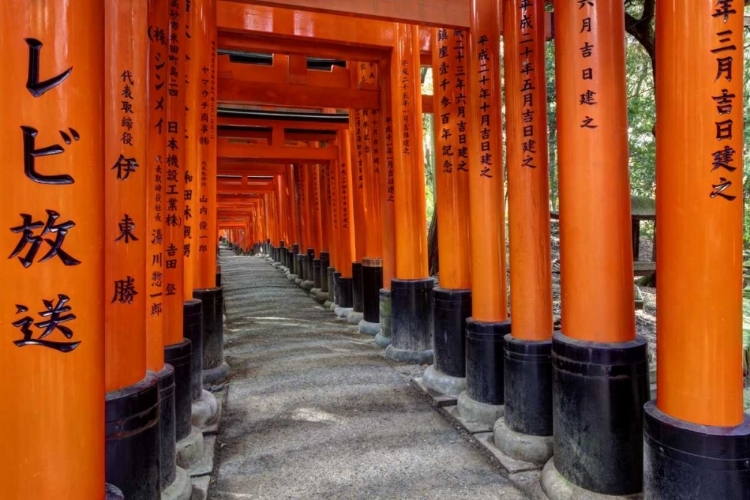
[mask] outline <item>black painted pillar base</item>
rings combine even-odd
[[[425,373],[423,379],[424,385],[436,392],[447,395],[457,396],[466,388],[466,365],[465,361],[466,329],[466,320],[471,314],[471,290],[435,288],[433,292],[433,303],[434,331],[433,335],[434,363]]]
[[[174,482],[176,475],[176,438],[174,398],[175,385],[174,384],[174,368],[168,364],[164,364],[163,369],[156,374],[158,378],[160,417],[159,421],[160,443],[160,467],[161,489],[163,491]]]
[[[644,439],[644,497],[665,500],[696,500],[709,499],[736,500],[750,498],[750,418],[745,414],[743,423],[736,427],[717,427],[693,424],[669,416],[658,409],[653,400],[645,404]]]
[[[221,266],[219,265],[217,265],[216,270],[216,287],[221,287],[222,285]]]
[[[165,363],[172,365],[174,369],[175,385],[174,393],[175,401],[175,417],[176,441],[180,441],[189,435],[191,430],[191,418],[192,408],[191,385],[192,346],[189,339],[184,339],[179,343],[171,345],[165,347]]]
[[[494,430],[494,442],[501,451],[515,459],[543,465],[553,456],[552,378],[551,350],[552,341],[532,341],[518,339],[506,334],[504,352],[504,417]]]
[[[433,304],[432,293],[435,282],[433,278],[415,280],[407,280],[393,279],[391,285],[391,328],[392,342],[386,349],[385,355],[389,359],[400,362],[406,362],[420,364],[431,364],[433,360],[432,336],[433,332]]]
[[[146,377],[136,384],[106,394],[105,403],[105,432],[106,438],[105,457],[106,481],[117,486],[128,500],[151,500],[159,497],[161,492],[159,408],[159,378],[152,372],[147,372]]]
[[[633,341],[618,343],[603,343],[578,340],[555,331],[552,342],[554,447],[554,466],[563,478],[577,487],[596,493],[610,495],[629,495],[639,493],[643,485],[643,437],[644,405],[649,399],[648,363],[646,341],[638,336]]]
[[[203,340],[202,363],[201,388],[205,385],[219,385],[225,380],[228,373],[223,370],[224,360],[223,347],[224,343],[223,330],[223,288],[213,288],[211,289],[195,289],[192,295],[203,304]]]
[[[504,415],[504,369],[503,358],[504,336],[512,331],[510,321],[496,322],[479,322],[470,317],[466,321],[466,391],[459,395],[458,406],[459,413],[465,419],[493,427],[496,421]]]
[[[392,343],[391,332],[392,309],[391,292],[389,289],[381,288],[379,291],[379,317],[380,331],[376,334],[375,339],[376,344],[381,347],[386,348]]]
[[[347,309],[351,309],[353,306],[353,278],[346,278],[339,276],[338,279],[338,285],[337,304],[340,308]]]
[[[183,337],[191,340],[191,344],[192,357],[191,364],[191,401],[196,401],[200,399],[203,387],[202,381],[203,363],[203,305],[201,300],[192,299],[184,302]]]
[[[333,302],[336,307],[340,307],[341,294],[340,281],[342,274],[334,269],[333,277],[334,281],[334,293]]]
[[[321,289],[322,285],[321,272],[321,263],[320,259],[314,259],[312,264],[313,274],[313,289]]]
[[[329,252],[322,251],[320,254],[321,285],[320,287],[322,292],[329,292],[329,283],[328,276],[330,264],[330,256]]]
[[[297,256],[299,253],[299,243],[294,243],[292,247],[292,253],[291,257],[292,263],[292,267],[289,269],[293,269],[292,274],[299,276],[300,274],[300,270],[298,264],[298,260]]]
[[[382,259],[376,258],[365,258],[362,263],[363,315],[363,321],[376,326],[380,324],[380,290],[383,285],[383,280]],[[377,329],[372,335],[378,334],[379,329],[379,325]],[[364,333],[360,327],[360,333]]]
[[[305,280],[312,283],[314,280],[313,268],[313,264],[315,257],[315,252],[313,248],[309,248],[306,255],[305,260],[306,272],[306,276]]]
[[[307,256],[303,254],[297,254],[296,256],[298,273],[296,273],[298,277],[299,282],[307,280],[307,269],[306,262]]]
[[[363,271],[361,262],[352,263],[352,304],[353,312],[363,313]]]

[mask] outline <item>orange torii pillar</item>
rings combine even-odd
[[[425,386],[441,394],[457,396],[466,388],[465,342],[466,319],[471,316],[471,270],[469,228],[469,136],[474,131],[469,125],[466,94],[468,75],[465,46],[467,37],[465,32],[457,30],[432,29],[432,64],[434,79],[435,138],[436,152],[436,205],[439,236],[438,240],[440,280],[440,286],[433,291],[434,305],[434,363],[424,372],[423,381]]]
[[[0,310],[0,323],[4,324],[0,352],[3,374],[0,378],[0,398],[8,403],[0,413],[0,438],[3,444],[0,463],[3,473],[2,496],[14,499],[72,498],[105,498],[104,328],[104,303],[110,299],[103,285],[104,255],[104,174],[104,164],[103,119],[104,33],[89,27],[104,24],[104,3],[95,0],[38,2],[28,1],[0,3],[0,22],[3,32],[0,47],[5,55],[5,73],[0,84],[5,105],[0,120],[4,139],[5,181],[0,188],[0,216],[4,233],[0,271],[7,284]],[[112,489],[106,498],[123,498]]]
[[[329,171],[331,167],[329,163],[324,163],[319,166],[319,186],[318,184],[320,209],[321,237],[320,266],[320,289],[315,295],[316,300],[322,304],[328,301],[330,297],[329,292],[330,243],[332,227],[332,217],[330,203],[329,180]]]
[[[314,195],[313,186],[314,181],[312,164],[302,164],[300,171],[302,173],[300,186],[301,192],[301,209],[303,214],[304,224],[304,231],[302,259],[303,271],[301,278],[300,287],[309,292],[314,287],[313,276],[313,265],[316,251],[315,236],[315,223],[313,193]]]
[[[148,40],[143,35],[147,30],[148,18],[147,3],[135,0],[125,0],[105,5],[104,128],[105,197],[107,201],[104,211],[104,312],[106,416],[106,480],[120,488],[126,498],[154,498],[160,495],[160,474],[159,395],[158,378],[154,372],[146,370],[146,307],[147,287],[144,280],[146,272],[146,169],[142,167],[146,160],[148,98],[147,93],[147,66]]]
[[[147,121],[148,139],[146,156],[141,168],[146,176],[146,211],[147,219],[145,225],[146,257],[146,268],[144,276],[146,313],[147,369],[156,373],[159,379],[161,453],[160,466],[162,492],[169,487],[185,492],[192,488],[188,476],[183,470],[177,475],[175,441],[174,368],[164,362],[164,247],[163,240],[164,236],[166,207],[164,192],[164,180],[166,164],[166,129],[163,125],[166,121],[167,75],[167,61],[169,52],[167,38],[169,8],[167,0],[149,0],[148,5],[148,38],[149,42],[148,57],[148,106]]]
[[[229,373],[229,366],[224,359],[223,300],[223,289],[216,284],[217,246],[216,234],[217,162],[217,110],[216,87],[217,57],[216,0],[197,0],[193,5],[192,35],[195,42],[192,57],[196,70],[189,84],[190,95],[198,96],[193,105],[198,109],[191,136],[194,143],[198,143],[198,163],[192,167],[196,181],[192,198],[196,200],[194,211],[192,254],[195,264],[193,279],[193,297],[202,303],[202,385],[216,386],[224,383]],[[193,424],[199,427],[215,424],[218,408],[213,394],[205,390],[194,387]]]
[[[497,419],[503,415],[504,391],[503,352],[504,336],[510,332],[507,305],[505,218],[503,175],[501,74],[500,59],[501,6],[499,0],[471,0],[471,30],[466,41],[466,61],[469,75],[467,89],[468,124],[471,129],[468,140],[469,167],[470,225],[472,286],[472,316],[467,321],[466,366],[466,391],[459,396],[458,409],[462,417],[492,427]]]
[[[362,258],[364,257],[367,236],[365,228],[364,187],[364,175],[367,168],[364,147],[363,121],[362,110],[349,109],[349,132],[351,140],[351,146],[352,184],[351,188],[353,203],[353,220],[355,248],[352,266],[352,310],[347,316],[347,322],[351,324],[358,324],[363,316]],[[356,79],[358,72],[359,63],[354,63],[350,70]]]
[[[380,121],[381,113],[377,110],[363,110],[364,150],[366,161],[366,167],[364,173],[364,194],[365,226],[367,230],[365,249],[365,255],[362,260],[363,306],[363,317],[358,326],[360,333],[375,336],[380,332],[380,290],[383,285],[382,247],[383,241],[381,222],[382,215],[381,206],[381,190],[380,181],[381,173],[381,150]],[[367,74],[373,78],[373,84],[377,81],[374,73],[377,67],[374,63],[370,63],[372,73]]]
[[[645,449],[644,498],[692,500],[710,498],[736,500],[747,498],[750,491],[750,417],[743,413],[742,333],[742,269],[743,167],[743,2],[704,1],[657,4],[657,28],[659,32],[657,83],[658,142],[657,147],[657,269],[659,284],[657,367],[657,399],[645,404],[644,441]]]
[[[307,273],[307,253],[305,250],[309,243],[308,221],[306,190],[305,188],[307,175],[306,166],[301,164],[296,164],[294,167],[294,179],[295,203],[298,216],[297,218],[298,226],[298,247],[296,250],[295,258],[297,262],[295,283],[299,285],[306,279]]]
[[[165,209],[164,254],[164,300],[163,304],[165,321],[164,341],[165,345],[165,361],[175,368],[175,393],[176,438],[179,442],[191,434],[191,381],[192,349],[191,340],[184,336],[184,230],[185,165],[186,89],[186,66],[185,54],[188,41],[186,37],[187,11],[187,0],[170,0],[167,39],[169,54],[166,62],[167,74],[166,121],[160,125],[165,133],[166,148],[165,175],[163,179],[163,192]]]
[[[642,488],[643,455],[642,438],[643,406],[649,397],[647,349],[645,340],[635,335],[634,311],[633,260],[630,227],[630,203],[628,157],[628,131],[625,85],[624,8],[621,0],[597,0],[596,2],[560,3],[555,13],[556,67],[559,151],[562,331],[554,333],[552,350],[553,384],[554,455],[543,471],[542,486],[552,499],[560,483],[574,485],[590,492],[609,495],[636,495]]]
[[[322,284],[321,259],[322,253],[323,232],[322,221],[322,200],[321,179],[322,165],[318,164],[314,164],[310,166],[311,170],[311,192],[310,197],[312,205],[311,214],[313,223],[314,248],[316,253],[313,257],[312,266],[312,275],[313,287],[310,291],[310,295],[315,299],[317,293],[321,290]]]
[[[395,277],[392,281],[392,343],[386,349],[386,357],[393,360],[430,364],[433,358],[432,343],[433,318],[432,313],[432,291],[435,279],[429,277],[427,258],[427,239],[422,124],[422,108],[419,35],[417,26],[396,23],[396,44],[391,57],[391,85],[392,91],[395,200],[395,245],[397,257]]]
[[[340,216],[340,208],[338,204],[339,191],[337,185],[337,177],[336,173],[340,166],[338,160],[330,162],[328,169],[328,188],[327,193],[331,224],[330,227],[329,240],[330,262],[327,272],[328,290],[328,299],[323,305],[330,310],[335,310],[336,300],[337,276],[337,267],[340,250],[339,240]]]
[[[339,249],[336,267],[337,271],[334,275],[335,287],[335,297],[334,312],[339,317],[346,317],[353,307],[352,276],[352,261],[355,250],[353,223],[353,205],[352,184],[353,170],[351,162],[351,135],[345,131],[339,131],[337,141],[339,153],[339,158],[336,170],[336,186],[338,191],[339,213],[339,230],[338,239]]]
[[[380,329],[375,338],[375,343],[381,347],[387,347],[391,342],[391,325],[392,321],[391,306],[391,284],[395,274],[396,255],[395,248],[395,197],[394,174],[394,129],[392,97],[394,95],[391,86],[391,60],[380,60],[377,70],[380,92],[379,127],[379,134],[381,139],[380,158],[380,164],[384,170],[381,173],[379,181],[380,199],[382,248],[381,246],[382,266],[382,287],[379,293],[379,315]]]
[[[513,458],[542,465],[552,456],[553,443],[551,342],[553,330],[550,245],[549,184],[548,179],[544,3],[540,1],[505,0],[503,6],[507,153],[507,168],[509,196],[509,229],[511,284],[511,315],[514,332],[505,336],[504,384],[505,415],[494,426],[494,442],[499,449]]]

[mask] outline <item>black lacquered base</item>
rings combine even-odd
[[[335,305],[340,305],[339,301],[341,296],[340,282],[342,274],[334,269],[333,278],[334,292],[333,301]]]
[[[321,291],[326,292],[330,292],[329,285],[329,279],[328,279],[330,264],[330,256],[329,252],[324,251],[320,253],[321,284]]]
[[[192,401],[191,392],[191,380],[192,346],[189,339],[184,339],[179,343],[165,347],[165,363],[171,364],[174,369],[175,387],[174,398],[175,396],[175,425],[176,441],[180,441],[190,434],[191,426]]]
[[[120,390],[107,393],[105,401],[105,430],[106,436],[105,457],[106,481],[117,486],[128,500],[152,500],[159,497],[161,491],[160,484],[160,474],[159,392],[158,377],[152,372],[147,372],[146,377],[138,383]]]
[[[469,398],[477,402],[492,405],[504,405],[504,337],[511,332],[511,325],[510,321],[489,323],[476,321],[472,317],[466,319],[466,333],[467,337],[466,350],[466,368],[467,394]]]
[[[432,293],[435,281],[432,277],[418,280],[407,280],[393,279],[391,285],[391,333],[392,341],[391,346],[397,349],[416,352],[428,351],[432,349],[433,314],[433,306]]]
[[[192,355],[191,362],[191,397],[192,401],[196,401],[201,398],[202,390],[203,350],[203,305],[201,300],[192,299],[184,302],[183,338],[190,339]]]
[[[354,312],[363,312],[363,277],[362,262],[352,263],[352,307]]]
[[[302,280],[306,280],[306,256],[302,254],[297,254],[295,257],[296,261],[295,268],[298,271],[294,274],[297,274],[298,278]]]
[[[297,256],[299,253],[299,244],[296,243],[292,245],[292,252],[290,256],[290,264],[289,269],[293,271],[292,274],[299,276],[300,272],[298,265],[298,261]]]
[[[216,287],[221,287],[222,280],[221,271],[221,266],[217,265],[216,276]]]
[[[170,364],[165,364],[162,370],[156,374],[158,378],[159,397],[160,417],[159,422],[160,444],[160,467],[161,489],[162,491],[175,481],[176,473],[176,452],[175,448],[176,440],[174,399],[174,369]]]
[[[339,286],[338,287],[339,293],[337,296],[337,305],[343,308],[353,308],[353,278],[338,277]]]
[[[196,289],[193,293],[194,298],[200,301],[203,306],[202,326],[203,330],[203,338],[202,367],[203,371],[213,369],[218,367],[224,362],[223,347],[224,343],[223,332],[223,292],[222,288],[214,288],[212,289]]]
[[[332,303],[336,303],[336,281],[335,276],[336,272],[334,267],[328,267],[327,272],[327,285],[328,289],[327,291],[329,295],[329,301]]]
[[[380,323],[380,290],[383,285],[383,276],[382,261],[379,259],[364,259],[362,267],[363,308],[363,320],[369,323]]]
[[[433,289],[433,305],[434,327],[433,343],[434,351],[434,368],[443,374],[454,377],[464,378],[466,374],[466,320],[471,314],[471,290],[460,290],[437,288]]]
[[[321,273],[321,263],[320,259],[314,259],[312,264],[313,272],[313,288],[317,289],[321,289],[322,284]]]
[[[314,272],[313,263],[315,259],[315,252],[313,248],[309,248],[306,255],[305,259],[306,273],[306,280],[310,281],[314,281]]]
[[[517,339],[507,334],[504,339],[504,386],[505,424],[513,431],[530,436],[553,436],[552,398],[552,386],[551,341],[530,341]]]
[[[553,382],[553,414],[555,466],[561,475],[576,486],[592,492],[610,495],[628,495],[640,492],[643,484],[643,407],[649,398],[648,367],[646,341],[638,336],[634,341],[619,343],[602,343],[577,340],[555,331],[552,348]]]
[[[659,410],[653,400],[645,404],[644,437],[644,498],[667,500],[697,500],[710,499],[737,500],[750,498],[750,417],[744,415],[744,422],[736,427],[716,427],[692,424],[669,416]]]

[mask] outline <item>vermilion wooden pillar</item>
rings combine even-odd
[[[517,459],[543,464],[552,456],[552,370],[550,359],[553,326],[552,311],[549,198],[545,61],[544,3],[507,0],[503,3],[504,27],[505,92],[507,144],[507,166],[509,209],[509,231],[513,333],[505,337],[504,389],[505,415],[495,426],[494,442],[503,452]],[[514,446],[520,439],[529,444],[524,447]]]
[[[128,0],[105,6],[104,125],[104,161],[107,166],[104,182],[106,201],[104,215],[104,279],[105,301],[104,308],[106,416],[106,480],[118,486],[127,497],[140,498],[154,497],[160,495],[160,470],[159,399],[158,378],[154,372],[146,372],[146,307],[147,287],[144,280],[146,268],[146,168],[142,167],[146,162],[148,100],[147,95],[147,64],[148,40],[142,34],[147,32],[148,19],[147,2]],[[123,426],[130,430],[126,435],[120,431]]]
[[[381,169],[381,159],[380,114],[379,110],[363,110],[362,115],[362,122],[365,160],[364,179],[364,214],[366,235],[364,256],[362,262],[363,312],[363,316],[359,324],[360,333],[371,335],[377,335],[380,330],[380,290],[383,285],[382,249],[383,243],[381,222],[382,216],[381,206],[380,183]],[[369,63],[365,72],[370,83],[377,86],[377,64]]]
[[[378,126],[381,146],[379,151],[380,155],[381,175],[379,179],[382,239],[382,257],[383,287],[380,292],[380,305],[379,309],[380,329],[375,339],[376,343],[382,347],[387,347],[391,341],[391,325],[392,321],[391,306],[391,284],[395,274],[396,255],[395,250],[395,225],[394,144],[394,130],[392,98],[394,94],[391,87],[391,61],[379,61],[377,70],[380,93],[380,105]]]
[[[600,0],[580,5],[561,3],[556,10],[556,70],[558,119],[562,311],[563,331],[553,334],[553,377],[554,459],[547,467],[547,478],[556,477],[593,492],[611,495],[636,494],[642,489],[642,408],[649,396],[646,342],[635,336],[633,297],[633,261],[630,227],[630,192],[629,187],[623,3],[616,0]],[[602,373],[595,384],[591,383],[591,373]]]
[[[422,383],[438,393],[458,396],[465,388],[465,368],[466,318],[471,315],[471,267],[469,237],[469,170],[468,139],[473,130],[468,122],[467,89],[466,33],[458,30],[432,29],[432,66],[434,82],[435,135],[436,155],[436,206],[439,238],[438,243],[441,284],[434,291],[434,328],[433,343],[435,363],[425,370]]]
[[[336,171],[336,188],[338,192],[339,236],[339,256],[337,265],[336,290],[336,302],[338,306],[335,311],[338,317],[345,317],[351,310],[353,305],[352,288],[352,260],[355,253],[355,247],[353,221],[353,210],[351,150],[351,135],[345,131],[339,131],[337,141],[339,149],[339,159]]]
[[[644,493],[647,498],[682,499],[714,498],[741,499],[750,492],[750,422],[743,412],[742,349],[742,262],[743,138],[743,2],[697,2],[657,4],[657,27],[660,36],[656,82],[658,123],[657,162],[657,270],[659,286],[657,365],[657,399],[645,404],[645,456]]]
[[[430,362],[432,358],[431,340],[433,320],[432,315],[432,289],[435,281],[428,276],[427,259],[427,238],[422,127],[422,109],[419,36],[417,27],[398,23],[396,27],[397,41],[391,57],[392,121],[393,131],[395,242],[396,256],[395,277],[392,281],[392,343],[386,350],[386,356],[394,360],[410,361],[419,363]]]
[[[191,383],[192,347],[190,339],[184,338],[184,253],[186,146],[185,141],[186,118],[185,114],[186,94],[186,51],[187,0],[170,0],[167,39],[169,54],[166,61],[167,80],[164,86],[167,90],[166,106],[167,118],[161,126],[165,133],[166,148],[165,171],[163,191],[165,207],[164,258],[164,299],[163,303],[165,322],[165,361],[175,368],[175,393],[176,437],[178,441],[188,436],[191,430]]]
[[[467,120],[471,129],[468,139],[472,292],[472,316],[467,320],[466,391],[459,396],[459,410],[462,416],[491,426],[503,414],[504,392],[503,367],[503,338],[510,330],[507,303],[506,257],[502,120],[500,49],[501,15],[501,3],[494,0],[471,0],[471,29],[467,38],[466,50],[469,77],[467,81]]]
[[[11,498],[104,498],[104,326],[105,291],[103,278],[104,176],[103,108],[104,44],[103,30],[90,30],[89,23],[104,24],[103,3],[84,0],[74,3],[25,1],[0,3],[1,47],[4,54],[4,75],[0,82],[4,103],[0,124],[3,133],[4,181],[0,189],[0,217],[2,221],[4,258],[0,262],[0,272],[7,284],[0,307],[0,322],[3,326],[0,355],[4,373],[0,380],[0,397],[8,402],[0,413],[0,437],[3,443],[0,464],[3,474],[2,495]],[[48,147],[46,156],[32,154]]]
[[[352,268],[352,310],[346,319],[352,323],[358,324],[362,317],[363,307],[362,260],[365,255],[367,234],[365,215],[365,171],[368,167],[364,141],[363,118],[362,109],[351,109],[349,113],[350,117],[349,124],[349,131],[351,143],[352,186],[353,212],[354,250]],[[359,72],[359,63],[352,63],[350,70],[355,78]]]

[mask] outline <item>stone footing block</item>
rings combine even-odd
[[[416,351],[405,349],[400,349],[391,344],[386,349],[385,354],[386,358],[397,362],[417,364],[426,364],[428,365],[432,363],[434,354],[432,349],[420,351]]]
[[[219,403],[212,393],[203,389],[199,400],[193,401],[192,406],[191,425],[202,430],[206,427],[214,425],[217,423],[219,415]]]
[[[178,467],[176,471],[176,475],[175,479],[161,494],[161,500],[191,500],[193,489],[190,476],[185,469]]]
[[[436,369],[434,365],[430,365],[425,371],[423,378],[423,384],[429,389],[439,394],[453,397],[455,400],[466,388],[466,379],[448,375]]]
[[[348,308],[337,306],[334,310],[335,315],[339,318],[347,318],[349,313],[352,311],[352,308]]]
[[[413,385],[421,391],[428,397],[429,397],[433,405],[441,408],[451,406],[455,406],[457,403],[457,397],[443,395],[428,388],[424,383],[423,377],[416,377],[411,380]]]
[[[391,344],[392,339],[388,336],[384,336],[381,329],[381,331],[376,334],[375,341],[377,345],[381,347],[386,348]]]
[[[204,439],[202,431],[196,427],[192,427],[190,434],[185,438],[177,443],[176,448],[176,458],[178,467],[189,470],[199,462],[203,456],[204,452]]]
[[[541,478],[541,485],[544,492],[550,500],[639,500],[643,499],[643,494],[639,493],[630,495],[606,495],[586,490],[579,487],[570,482],[561,475],[555,466],[554,457],[547,462],[542,471]]]
[[[553,436],[533,436],[516,432],[509,428],[506,424],[504,418],[499,418],[495,424],[493,431],[493,442],[495,447],[506,456],[512,459],[535,464],[540,468],[546,464],[553,455]]]
[[[347,322],[352,325],[359,325],[359,324],[363,319],[363,313],[361,312],[356,312],[352,310],[352,311],[348,313],[347,318]]]
[[[230,368],[227,362],[225,360],[222,364],[215,368],[207,369],[203,369],[203,384],[204,388],[210,388],[213,386],[218,386],[227,382],[229,376]]]
[[[362,319],[358,325],[359,329],[359,333],[366,335],[375,336],[379,333],[381,328],[380,323],[372,323]]]
[[[480,433],[473,436],[482,447],[496,459],[497,459],[508,474],[514,474],[522,472],[540,470],[542,469],[542,465],[515,459],[502,452],[494,443],[493,432],[488,433]]]
[[[468,433],[472,435],[480,433],[492,433],[492,427],[484,424],[468,420],[461,415],[458,409],[458,406],[451,406],[446,408],[446,413],[452,420],[458,424]]]

